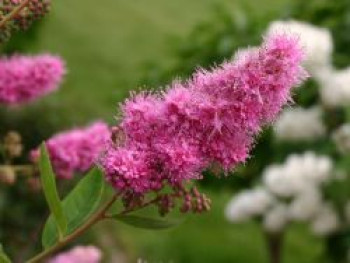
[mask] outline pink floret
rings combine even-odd
[[[101,262],[102,254],[101,256],[101,251],[97,248],[93,246],[78,246],[66,252],[64,252],[56,256],[47,262],[50,263],[97,263]]]

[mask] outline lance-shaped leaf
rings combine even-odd
[[[104,184],[103,176],[102,172],[97,168],[93,168],[88,174],[83,177],[77,185],[68,195],[63,201],[63,210],[67,218],[68,225],[67,234],[71,233],[84,223],[97,209],[102,197],[105,183]],[[58,240],[57,232],[55,230],[55,222],[52,215],[51,215],[46,223],[43,233],[42,239],[42,243],[45,248],[47,248],[55,244]]]
[[[67,223],[65,215],[63,211],[62,205],[58,195],[55,178],[55,175],[53,171],[48,152],[46,148],[45,143],[43,143],[40,148],[40,155],[39,166],[42,185],[45,196],[52,215],[55,220],[59,238],[63,238],[67,230]]]
[[[7,255],[6,254],[4,250],[3,249],[2,245],[0,243],[0,263],[11,263],[11,261]]]

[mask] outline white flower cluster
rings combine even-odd
[[[316,77],[317,82],[320,86],[320,95],[323,103],[328,107],[347,106],[350,104],[350,67],[340,70],[333,69],[325,70],[320,73]]]
[[[289,156],[284,164],[278,165],[273,165],[267,168],[263,174],[264,185],[275,195],[279,197],[291,197],[310,190],[310,188],[317,188],[326,181],[330,179],[332,168],[332,161],[328,157],[315,155],[313,152],[307,152],[301,155],[293,154]]]
[[[298,21],[292,20],[287,21],[276,21],[271,23],[267,31],[267,35],[272,34],[275,32],[280,32],[293,33],[299,35],[300,41],[304,47],[306,56],[305,62],[305,66],[310,73],[317,72],[321,68],[328,67],[331,63],[331,58],[333,50],[333,43],[331,35],[328,29],[322,28],[317,27],[310,24]]]
[[[227,206],[226,211],[226,216],[229,221],[234,222],[238,222],[254,218],[262,218],[265,230],[271,232],[281,232],[289,222],[296,221],[304,221],[309,222],[314,233],[318,235],[327,235],[335,231],[339,227],[339,222],[337,214],[332,206],[325,201],[320,190],[321,186],[331,179],[333,166],[330,158],[322,156],[318,156],[312,152],[307,152],[299,155],[295,154],[289,156],[285,163],[268,167],[264,172],[262,185],[251,190],[242,192],[232,199]]]
[[[320,86],[320,95],[323,103],[328,107],[345,106],[350,104],[350,67],[340,70],[335,69],[332,64],[333,40],[331,35],[328,29],[314,26],[310,24],[298,21],[290,20],[288,21],[276,21],[271,23],[267,31],[268,35],[275,32],[284,31],[288,33],[291,32],[299,35],[300,41],[304,47],[306,56],[305,61],[305,67]]]
[[[324,136],[326,132],[326,128],[322,120],[322,110],[318,107],[314,107],[309,109],[305,109],[300,107],[296,107],[292,108],[288,108],[282,112],[280,116],[274,125],[274,132],[278,140],[285,141],[290,141],[294,142],[299,141],[312,141]]]
[[[288,215],[288,208],[285,204],[277,202],[270,209],[266,211],[266,213],[263,218],[263,226],[265,230],[272,233],[281,232],[285,227],[288,223],[289,220]]]
[[[346,219],[350,224],[350,200],[348,201],[347,201],[345,209],[345,213]]]
[[[322,206],[320,210],[316,215],[312,222],[311,223],[312,231],[316,234],[321,236],[325,236],[330,234],[337,230],[339,226],[339,219],[334,209],[330,204],[326,203],[326,204]]]
[[[332,138],[336,146],[338,151],[341,153],[349,153],[350,151],[350,123],[346,123],[348,124],[344,124],[337,129],[332,135]]]
[[[233,199],[229,203],[225,212],[227,219],[232,222],[237,222],[244,221],[248,219],[253,216],[262,215],[271,205],[273,201],[273,196],[266,190],[262,187],[256,187],[256,188],[242,192]]]

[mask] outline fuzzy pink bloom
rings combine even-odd
[[[17,55],[10,57],[5,57],[0,59],[0,103],[8,105],[16,105],[30,102],[47,94],[58,88],[66,71],[63,60],[59,57],[46,54],[45,55],[33,56],[21,56]]]
[[[238,164],[247,159],[255,137],[262,127],[274,120],[284,104],[290,100],[290,92],[293,86],[299,85],[307,76],[300,64],[303,57],[303,52],[294,36],[280,35],[274,35],[266,39],[260,48],[239,52],[234,60],[226,63],[211,71],[199,70],[186,82],[175,82],[164,91],[156,94],[144,93],[134,96],[122,105],[122,118],[119,126],[124,137],[124,142],[118,146],[110,146],[101,162],[108,180],[119,190],[129,189],[141,194],[161,188],[164,183],[179,184],[185,180],[201,178],[201,172],[212,164],[218,164],[226,171],[233,169]]]
[[[97,122],[88,127],[80,129],[76,129],[58,134],[48,140],[46,144],[55,173],[58,177],[68,179],[72,177],[74,172],[85,172],[91,168],[97,160],[100,154],[110,137],[110,131],[107,125],[102,122]],[[31,158],[34,162],[38,160],[39,155],[39,151],[38,149],[31,152]]]
[[[47,262],[50,263],[98,263],[100,262],[102,257],[101,252],[97,247],[91,246],[77,246],[72,249],[66,252],[64,252],[56,256]]]

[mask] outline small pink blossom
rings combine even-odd
[[[94,246],[77,246],[72,249],[66,252],[59,254],[53,258],[48,261],[48,263],[97,263],[101,262],[102,255],[101,254],[101,250]]]
[[[0,103],[7,105],[16,105],[30,102],[47,94],[57,89],[59,86],[66,71],[64,62],[60,57],[44,54],[45,55],[33,56],[23,56],[17,55],[10,57],[5,57],[0,59]]]
[[[97,122],[87,127],[80,129],[74,129],[70,131],[60,133],[47,140],[46,144],[54,170],[58,177],[68,179],[72,177],[74,172],[85,172],[91,168],[97,160],[100,154],[110,137],[110,131],[107,125],[102,122]],[[39,156],[39,151],[38,149],[31,152],[31,158],[33,161],[37,161]]]
[[[218,164],[226,171],[233,169],[248,158],[256,135],[261,128],[274,120],[284,104],[290,101],[290,92],[293,86],[299,85],[307,76],[301,65],[303,54],[296,37],[285,35],[273,35],[266,39],[260,48],[247,50],[239,53],[233,61],[229,61],[210,71],[200,69],[186,82],[175,82],[162,92],[154,93],[143,93],[133,96],[121,105],[122,115],[119,128],[123,138],[122,142],[110,146],[101,161],[108,180],[119,190],[130,190],[140,194],[159,189],[166,183],[175,186],[187,180],[202,178],[201,172],[213,164]]]

